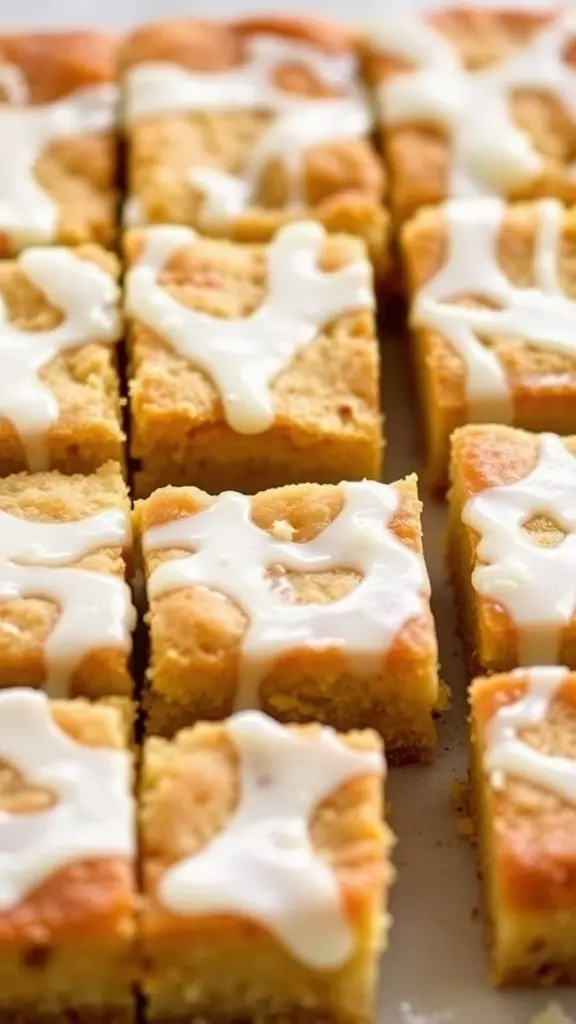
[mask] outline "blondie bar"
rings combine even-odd
[[[25,249],[15,260],[0,261],[0,477],[26,469],[37,471],[54,468],[68,473],[89,473],[109,460],[124,462],[119,382],[115,347],[122,333],[118,286],[119,266],[116,257],[97,246],[87,245],[71,249],[51,247]]]
[[[561,667],[536,667],[476,680],[471,688],[472,768],[473,799],[491,945],[492,975],[496,984],[533,984],[575,983],[576,971],[576,675]]]
[[[134,486],[139,497],[164,484],[194,484],[214,493],[229,488],[251,493],[275,485],[312,480],[326,482],[380,476],[382,440],[378,382],[378,350],[373,311],[372,273],[362,242],[348,236],[328,236],[318,223],[301,222],[283,227],[272,243],[251,245],[198,237],[191,228],[157,225],[127,234],[126,312],[129,320],[131,428],[131,451],[136,464]]]
[[[0,854],[0,1020],[5,1024],[65,1024],[130,1024],[134,1020],[132,986],[135,975],[135,829],[130,756],[125,720],[120,707],[91,704],[83,700],[50,702],[45,695],[29,688],[0,691],[0,805],[2,840]]]
[[[359,80],[356,40],[351,33],[330,23],[305,18],[258,17],[226,23],[194,20],[170,20],[139,29],[125,43],[122,53],[126,99],[126,127],[129,146],[127,223],[185,223],[206,232],[246,241],[266,241],[288,218],[312,216],[332,231],[357,234],[365,240],[373,260],[383,269],[387,262],[387,215],[383,206],[383,172],[370,140],[371,118],[369,105]]]
[[[452,443],[449,542],[450,565],[472,668],[480,667],[486,671],[506,671],[519,665],[563,664],[576,667],[576,437],[562,438],[553,434],[532,434],[504,426],[465,426],[454,433]]]
[[[66,476],[55,471],[35,474],[20,473],[0,480],[0,687],[27,686],[44,688],[51,696],[81,695],[92,698],[112,694],[130,696],[133,687],[130,672],[131,632],[136,620],[127,583],[131,541],[128,497],[119,466],[110,462],[91,475]]]
[[[420,516],[415,477],[390,485],[367,481],[336,486],[300,485],[262,492],[251,499],[232,491],[214,498],[194,488],[164,488],[136,506],[136,520],[147,571],[151,657],[144,703],[149,731],[166,735],[202,719],[222,719],[234,709],[259,707],[282,721],[323,721],[341,730],[371,726],[383,735],[389,757],[396,761],[430,759],[436,741],[432,715],[439,702],[436,637],[428,600],[429,584],[422,554]]]
[[[513,199],[552,196],[569,203],[576,201],[576,179],[573,172],[576,134],[576,52],[573,43],[576,21],[574,11],[557,6],[544,10],[488,9],[477,7],[455,7],[437,11],[384,18],[369,47],[366,63],[368,78],[373,85],[381,123],[382,143],[390,173],[390,201],[395,218],[403,220],[419,206],[434,204],[448,198],[469,198],[490,195]]]
[[[383,820],[382,786],[385,765],[379,738],[370,731],[340,735],[317,725],[284,727],[258,712],[244,712],[223,723],[198,725],[180,732],[172,741],[152,737],[145,745],[141,799],[144,897],[142,931],[148,1021],[313,1020],[365,1024],[371,1021],[378,954],[386,941],[385,899],[392,872],[388,860],[392,837]]]
[[[411,308],[414,355],[422,403],[429,483],[438,489],[447,486],[450,433],[465,422],[505,423],[531,430],[546,430],[564,434],[576,433],[576,267],[572,256],[576,245],[576,208],[565,211],[557,200],[549,199],[507,206],[499,199],[459,200],[418,212],[404,227],[402,238]]]
[[[13,254],[26,245],[58,242],[69,246],[91,241],[110,246],[115,237],[117,148],[114,130],[117,120],[116,39],[102,32],[77,32],[0,34],[0,255]]]

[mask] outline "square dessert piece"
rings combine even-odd
[[[267,241],[286,220],[312,215],[331,231],[352,233],[364,238],[374,262],[384,270],[388,259],[388,217],[382,205],[384,186],[382,165],[371,142],[372,116],[367,98],[359,81],[357,40],[349,31],[318,19],[255,17],[226,23],[195,20],[170,20],[139,29],[123,44],[122,59],[125,93],[129,199],[125,211],[126,224],[167,223],[187,224],[208,234],[248,241]]]
[[[472,769],[473,800],[491,946],[492,977],[496,984],[573,984],[576,980],[576,674],[558,667],[537,667],[475,680],[471,689]]]
[[[554,198],[506,207],[500,199],[456,200],[443,206],[420,211],[403,229],[402,242],[410,296],[415,365],[420,387],[430,484],[437,489],[447,485],[450,433],[465,422],[505,423],[536,431],[547,430],[563,434],[576,433],[576,265],[572,254],[576,251],[576,207],[567,211]]]
[[[0,1021],[45,1024],[68,1021],[89,1024],[130,1024],[134,1019],[132,986],[135,975],[135,829],[131,763],[125,717],[119,707],[90,704],[82,700],[50,702],[46,695],[30,689],[15,689],[0,691],[0,813],[3,827],[0,857]]]
[[[576,178],[574,171],[576,128],[576,49],[573,45],[576,22],[574,11],[552,4],[545,10],[488,9],[462,6],[383,19],[366,56],[366,74],[373,87],[381,124],[382,145],[390,172],[390,200],[395,217],[402,220],[420,206],[435,204],[449,198],[466,198],[490,195],[514,199],[554,196],[568,203],[576,201]]]
[[[116,257],[97,246],[86,245],[73,249],[50,247],[25,249],[15,260],[0,261],[0,477],[29,468],[32,472],[54,468],[69,473],[89,473],[109,460],[124,462],[124,437],[121,418],[119,381],[115,347],[122,333],[118,283],[119,265]]]
[[[269,245],[249,245],[198,237],[191,228],[158,225],[128,233],[126,295],[130,351],[131,453],[138,464],[134,478],[136,494],[143,497],[164,484],[194,484],[214,492],[232,488],[251,493],[270,486],[314,480],[321,483],[380,476],[382,436],[378,383],[379,363],[373,308],[372,272],[362,242],[349,236],[328,236],[317,222],[301,222],[285,226]]]
[[[422,553],[419,500],[414,476],[391,486],[370,481],[329,486],[310,484],[265,491],[251,498],[230,491],[214,498],[195,488],[164,488],[135,507],[147,574],[151,656],[144,702],[150,731],[170,736],[176,729],[203,719],[223,719],[233,710],[259,707],[281,721],[322,721],[340,730],[371,726],[384,736],[388,756],[396,762],[431,758],[436,740],[432,715],[439,703],[436,635],[429,605],[429,583]]]
[[[35,474],[20,473],[0,480],[0,687],[29,686],[45,689],[51,697],[131,695],[132,681],[129,666],[135,615],[128,584],[131,541],[129,500],[119,466],[110,462],[90,476],[66,476],[55,471]]]
[[[145,969],[143,986],[147,1001],[147,1018],[150,1022],[318,1020],[365,1024],[371,1021],[378,955],[386,940],[385,900],[392,873],[388,859],[393,839],[383,819],[384,757],[379,739],[371,730],[341,735],[317,725],[283,727],[260,712],[243,712],[220,724],[201,724],[181,732],[171,741],[152,737],[145,745],[141,801],[144,900],[141,927]]]
[[[452,441],[449,542],[449,559],[472,668],[480,667],[487,671],[506,671],[519,665],[564,664],[576,668],[576,437],[562,438],[553,434],[531,434],[505,426],[466,426],[455,431]]]
[[[79,32],[0,34],[0,255],[13,254],[26,245],[58,242],[69,246],[91,241],[110,246],[115,238],[117,146],[114,130],[117,120],[117,41],[103,32]]]

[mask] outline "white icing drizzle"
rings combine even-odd
[[[157,280],[161,269],[177,250],[195,245],[198,237],[189,228],[156,226],[146,229],[144,250],[140,259],[126,276],[126,308],[128,313],[159,334],[178,354],[194,363],[210,377],[219,391],[227,422],[238,433],[259,433],[269,428],[275,419],[270,386],[274,379],[300,350],[313,342],[322,327],[342,313],[373,307],[372,272],[368,260],[358,260],[334,272],[321,272],[317,263],[326,233],[318,223],[300,222],[283,228],[268,248],[268,297],[251,315],[242,319],[225,319],[186,307],[175,299]]]
[[[198,853],[168,868],[160,881],[159,892],[164,904],[176,914],[234,913],[259,922],[277,936],[298,960],[316,969],[335,969],[347,962],[354,951],[355,938],[343,905],[337,878],[331,868],[314,849],[309,836],[310,819],[318,805],[348,781],[364,774],[384,775],[385,769],[383,754],[348,748],[333,730],[323,727],[313,736],[290,731],[259,712],[244,712],[229,719],[225,727],[240,757],[240,801],[232,817],[223,830]]]
[[[80,258],[65,248],[30,248],[18,255],[18,266],[28,278],[63,314],[63,320],[58,326],[43,330],[24,330],[10,323],[5,304],[0,295],[0,416],[9,419],[17,430],[24,446],[29,470],[34,471],[48,469],[47,429],[58,421],[59,411],[57,400],[39,377],[40,371],[59,354],[90,342],[115,343],[121,335],[121,319],[118,307],[119,289],[113,278],[94,263]]]
[[[0,64],[0,88],[5,90],[9,103],[0,104],[0,134],[3,157],[0,163],[0,232],[5,232],[21,246],[31,243],[51,243],[57,234],[58,204],[40,185],[35,176],[35,167],[44,150],[53,143],[91,133],[111,130],[116,122],[117,87],[111,83],[85,87],[72,92],[53,102],[37,105],[28,105],[28,85],[20,67],[8,64]]]
[[[454,46],[417,15],[402,15],[385,20],[375,41],[381,51],[414,62],[416,69],[396,74],[381,84],[377,93],[382,120],[388,124],[423,122],[438,125],[450,136],[452,150],[451,177],[448,193],[452,197],[476,197],[482,195],[505,195],[528,184],[542,172],[543,160],[527,134],[514,123],[511,101],[515,92],[526,90],[554,97],[571,118],[576,119],[576,71],[564,59],[564,53],[576,30],[576,14],[572,11],[563,11],[537,31],[523,48],[495,65],[481,70],[466,70]]]
[[[505,205],[499,198],[452,201],[443,207],[443,217],[447,232],[447,257],[443,267],[416,293],[411,312],[411,322],[416,327],[437,331],[446,339],[464,362],[468,403],[471,417],[475,422],[513,422],[513,397],[503,366],[494,351],[479,339],[489,335],[505,338],[519,338],[538,349],[576,357],[576,303],[562,292],[558,274],[562,206],[553,199],[541,200],[536,206],[538,220],[534,258],[534,286],[525,288],[514,285],[500,267],[497,254],[498,239],[505,213]],[[465,307],[455,303],[454,299],[465,296],[481,297],[502,307],[497,309]]]
[[[491,718],[486,731],[486,749],[484,757],[484,767],[491,779],[491,786],[496,789],[503,789],[508,776],[518,777],[555,793],[570,802],[576,804],[576,759],[544,753],[524,741],[519,734],[522,729],[537,725],[545,720],[552,700],[559,687],[569,674],[567,669],[546,666],[517,671],[512,674],[527,679],[526,691],[520,698],[499,708]]]
[[[429,593],[429,583],[423,558],[400,542],[388,527],[401,499],[394,487],[371,481],[341,484],[345,504],[337,517],[314,539],[303,544],[278,540],[252,522],[250,498],[233,492],[221,494],[208,509],[190,517],[175,520],[144,532],[143,542],[145,552],[174,548],[194,551],[190,556],[163,562],[152,573],[148,586],[151,600],[179,588],[201,586],[222,592],[246,611],[249,621],[244,640],[235,708],[258,707],[258,686],[278,657],[292,650],[306,647],[318,650],[335,647],[343,653],[355,674],[361,677],[378,673],[385,652],[406,623],[423,612],[425,598]],[[311,572],[342,568],[355,570],[363,575],[357,587],[340,599],[326,604],[294,604],[282,599],[286,586],[279,592],[272,587],[266,571],[281,565],[288,571]]]
[[[190,172],[190,183],[206,195],[201,217],[206,225],[227,221],[237,216],[254,200],[264,169],[274,160],[281,161],[288,178],[288,208],[305,207],[304,173],[306,151],[312,147],[364,137],[371,129],[370,111],[364,93],[356,79],[356,57],[351,53],[328,55],[302,42],[270,36],[253,36],[247,42],[246,63],[223,71],[190,71],[169,62],[142,63],[128,71],[126,90],[126,117],[129,122],[153,115],[203,112],[268,111],[275,115],[270,126],[256,142],[243,174],[237,177],[211,167],[193,167]],[[305,97],[279,89],[274,83],[274,72],[284,64],[303,64],[316,78],[341,93],[336,97]]]
[[[92,552],[108,546],[126,548],[130,538],[130,525],[126,513],[120,509],[109,509],[78,521],[60,523],[31,521],[0,510],[0,602],[33,597],[51,600],[59,606],[60,615],[45,644],[46,674],[44,689],[53,697],[67,696],[70,679],[76,667],[89,651],[100,648],[112,648],[129,651],[131,644],[130,634],[135,625],[135,614],[129,588],[123,580],[109,574],[77,568],[70,564]]]
[[[121,750],[87,747],[71,739],[53,719],[49,701],[43,693],[27,689],[12,689],[0,692],[0,759],[7,761],[23,774],[27,781],[54,792],[58,800],[49,810],[33,813],[14,813],[0,810],[0,912],[8,912],[16,907],[29,893],[59,870],[80,860],[112,857],[133,858],[135,850],[133,801],[131,795],[131,769],[129,753]]]
[[[561,629],[569,624],[576,611],[576,460],[558,436],[543,433],[539,439],[540,451],[536,466],[527,476],[513,483],[490,488],[473,495],[467,502],[463,512],[463,521],[481,535],[476,555],[480,563],[473,572],[472,582],[475,589],[482,597],[502,605],[510,615],[518,631],[518,656],[520,665],[558,664],[560,657]],[[534,541],[523,526],[536,515],[549,516],[567,534],[558,546],[544,547]]]

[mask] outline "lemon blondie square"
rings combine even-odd
[[[391,877],[390,861],[391,835],[383,819],[384,758],[379,738],[369,730],[341,735],[318,725],[284,727],[259,712],[243,712],[222,723],[199,724],[168,740],[152,737],[145,743],[140,801],[144,892],[141,927],[147,1019],[151,1022],[218,1021],[320,1020],[364,1024],[372,1019],[378,955],[387,942],[386,896]]]
[[[92,31],[0,34],[0,256],[11,255],[27,245],[58,243],[68,245],[96,242],[108,247],[115,239],[117,154],[117,40],[109,34]]]
[[[576,51],[573,44],[576,23],[573,10],[558,4],[546,9],[484,8],[471,5],[384,17],[368,48],[365,70],[373,88],[381,125],[381,140],[390,174],[390,204],[396,220],[403,220],[419,207],[438,203],[446,199],[497,196],[512,200],[550,196],[568,203],[576,202],[576,179],[572,170],[576,153]]]
[[[132,630],[136,622],[127,580],[131,571],[130,505],[119,465],[110,462],[91,475],[64,475],[56,471],[35,474],[21,473],[0,479],[0,687],[23,686],[43,688],[53,697],[83,696],[93,698],[109,695],[130,696],[132,692],[130,664]]]
[[[0,477],[23,470],[39,471],[56,469],[69,473],[89,473],[110,460],[124,463],[124,442],[117,357],[118,342],[122,335],[118,259],[97,245],[86,245],[70,248],[51,246],[26,248],[15,259],[0,261]]]
[[[536,667],[476,680],[471,687],[472,772],[473,800],[490,940],[492,978],[497,985],[573,984],[576,977],[576,931],[574,925],[576,910],[576,675],[561,667]]]
[[[150,662],[143,700],[149,732],[166,735],[202,719],[222,719],[235,709],[260,708],[284,722],[319,720],[341,731],[371,726],[384,737],[389,758],[398,762],[431,758],[435,741],[433,714],[440,702],[435,629],[429,605],[429,583],[422,553],[420,509],[414,476],[391,486],[370,481],[329,486],[310,484],[269,490],[250,497],[230,491],[215,498],[195,488],[163,488],[136,505],[136,525],[146,567],[149,608]]]
[[[383,205],[384,179],[382,167],[370,139],[372,120],[369,104],[360,82],[357,41],[352,32],[327,22],[307,18],[255,17],[226,23],[191,19],[169,20],[136,30],[122,47],[128,150],[128,201],[124,212],[127,224],[166,223],[187,224],[208,234],[248,241],[267,241],[286,220],[310,215],[331,230],[362,236],[375,263],[384,271],[388,260],[388,216]]]
[[[449,561],[461,617],[462,631],[473,670],[507,671],[518,666],[549,664],[576,666],[576,438],[547,434],[534,434],[504,426],[490,425],[460,427],[452,437],[450,509],[448,538]]]
[[[329,236],[318,223],[307,221],[285,226],[271,243],[250,245],[199,237],[191,228],[155,225],[128,233],[125,244],[128,266],[125,301],[130,357],[131,453],[135,464],[134,485],[140,498],[166,484],[193,484],[214,493],[229,488],[251,493],[269,487],[312,480],[334,483],[347,478],[378,477],[381,469],[382,431],[379,397],[379,360],[374,315],[373,273],[362,242],[350,236]]]
[[[455,201],[419,211],[402,229],[402,246],[410,304],[415,370],[419,382],[429,484],[439,490],[447,485],[450,435],[455,428],[469,422],[510,424],[529,430],[570,434],[576,431],[576,208],[565,209],[554,198],[510,205],[496,198]]]
[[[133,984],[136,974],[135,950],[136,862],[135,819],[127,720],[121,707],[76,700],[49,700],[46,695],[31,689],[17,688],[0,691],[0,804],[2,840],[0,858],[0,1020],[5,1024],[32,1022],[39,1024],[129,1024],[134,1020]]]

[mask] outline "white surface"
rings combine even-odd
[[[430,768],[405,768],[392,772],[389,784],[393,826],[399,840],[394,860],[400,877],[392,893],[393,926],[390,949],[384,960],[380,1021],[384,1024],[525,1024],[554,998],[576,1019],[576,991],[565,991],[495,993],[488,986],[482,927],[472,914],[480,901],[472,848],[457,836],[458,818],[451,805],[452,782],[466,774],[465,681],[443,561],[444,509],[426,500],[424,516],[425,544],[433,591],[433,605],[439,629],[443,675],[453,688],[453,707],[440,724],[437,762]],[[173,13],[201,13],[201,5],[188,0],[172,0],[168,6],[159,0],[89,0],[74,3],[63,0],[21,0],[16,6],[1,0],[0,22],[5,26],[88,24],[129,25]],[[408,351],[401,341],[384,349],[384,397],[388,418],[389,453],[384,479],[391,480],[418,467],[412,397],[408,383]],[[273,3],[267,0],[250,4],[251,10],[283,9],[295,14],[316,12],[349,19],[352,15],[366,23],[375,23],[384,12],[426,5],[416,0],[364,0],[356,6],[345,0]],[[203,8],[209,16],[238,13],[238,0],[213,0]],[[548,0],[540,0],[535,6],[555,6]]]

